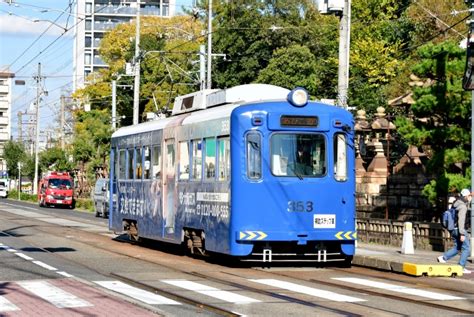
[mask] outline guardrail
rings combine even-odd
[[[376,219],[363,219],[361,218],[356,220],[358,240],[365,243],[370,243],[382,245],[401,246],[403,238],[403,221]],[[423,250],[446,251],[452,244],[449,232],[443,229],[440,223],[412,222],[413,226],[413,243],[415,249]]]

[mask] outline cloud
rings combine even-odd
[[[53,36],[57,36],[64,33],[64,27],[59,23],[55,24],[51,21],[45,21],[41,20],[35,23],[33,17],[31,20],[17,16],[12,15],[2,14],[0,17],[0,34],[5,34],[22,36],[33,35],[38,35],[42,33],[49,27],[50,27],[46,33],[46,35]],[[69,36],[73,36],[73,30],[71,29],[64,35]]]

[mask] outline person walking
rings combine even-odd
[[[467,216],[468,206],[472,198],[471,191],[467,189],[463,189],[460,194],[460,196],[453,204],[453,206],[456,210],[457,220],[457,224],[454,230],[450,231],[451,236],[454,242],[454,246],[436,259],[441,263],[446,263],[450,259],[457,255],[460,250],[461,254],[458,264],[463,267],[463,274],[469,274],[472,272],[465,268],[467,260],[469,256],[470,250],[470,237],[467,231]]]

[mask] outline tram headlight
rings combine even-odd
[[[290,92],[287,97],[288,102],[289,102],[294,106],[298,107],[302,107],[306,105],[308,101],[309,97],[309,95],[305,88],[297,87]]]

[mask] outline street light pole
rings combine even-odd
[[[139,120],[138,121],[139,115],[139,107],[140,85],[140,39],[140,0],[137,0],[136,24],[135,52],[135,63],[134,68],[135,66],[134,88],[133,111],[133,123],[134,125],[138,124]]]
[[[36,77],[35,76],[37,88],[36,103],[36,129],[35,140],[36,138],[35,145],[35,168],[34,173],[33,194],[37,195],[38,191],[38,166],[39,154],[38,156],[39,148],[39,129],[40,125],[39,114],[40,103],[41,85],[41,79],[42,81],[41,72],[41,63],[38,63],[38,73]]]
[[[116,80],[112,80],[112,121],[112,131],[115,131],[116,129]]]
[[[471,92],[471,193],[474,189],[474,90],[472,91]],[[474,233],[472,227],[473,229],[474,219],[474,199],[471,199],[470,207],[471,211],[471,233],[470,244],[471,250],[470,254],[471,258],[474,258]],[[467,40],[470,41],[470,39]]]
[[[350,36],[350,26],[351,4],[351,0],[344,0],[344,6],[340,22],[339,54],[338,82],[338,87],[337,104],[347,109],[348,105],[347,101],[348,97],[349,75],[349,58]]]
[[[17,163],[18,171],[18,200],[21,200],[21,171],[22,163],[20,162]]]
[[[208,35],[207,39],[208,43],[207,54],[207,83],[206,88],[211,90],[212,86],[211,72],[212,68],[212,0],[208,0]]]

